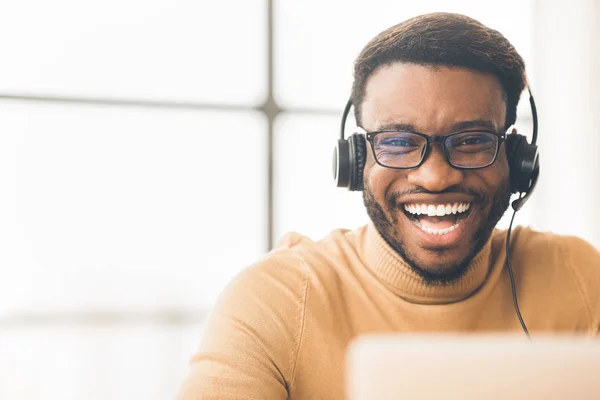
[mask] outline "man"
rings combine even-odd
[[[368,133],[366,163],[363,172],[364,202],[372,223],[353,231],[337,230],[317,243],[296,234],[287,235],[264,259],[241,273],[226,289],[209,317],[198,353],[192,358],[190,374],[181,390],[179,399],[344,399],[344,356],[350,341],[360,335],[375,332],[523,332],[515,313],[505,252],[506,232],[493,229],[509,205],[511,186],[505,138],[516,118],[516,107],[526,83],[523,59],[502,35],[465,16],[439,13],[417,17],[383,31],[366,46],[356,60],[352,96],[357,124]],[[511,236],[511,257],[520,309],[531,335],[552,332],[598,335],[600,328],[600,253],[583,240],[516,228]],[[453,133],[441,142],[435,139]]]

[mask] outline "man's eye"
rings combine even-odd
[[[473,136],[471,137],[463,138],[455,143],[454,142],[454,146],[461,146],[484,145],[490,143],[492,140],[486,136]]]
[[[387,139],[383,140],[380,144],[381,146],[400,147],[412,147],[416,145],[410,141],[405,139],[395,138]]]

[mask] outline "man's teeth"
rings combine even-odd
[[[405,210],[412,214],[417,215],[437,216],[441,216],[460,213],[466,212],[470,207],[472,203],[455,203],[451,204],[405,204],[404,206]]]
[[[422,226],[419,221],[412,221],[413,223],[424,231],[430,234],[439,235],[444,235],[451,232],[457,228],[461,223],[462,221],[458,222],[451,226],[447,228],[441,229],[436,229],[425,226]]]

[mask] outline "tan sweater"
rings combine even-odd
[[[190,372],[181,389],[178,399],[318,399],[335,400],[344,398],[344,358],[348,343],[358,335],[375,332],[487,332],[491,331],[520,332],[521,328],[514,310],[508,271],[505,265],[505,231],[497,231],[473,261],[471,269],[463,279],[451,286],[427,286],[384,241],[371,224],[354,231],[337,230],[321,241],[314,242],[297,234],[290,234],[282,239],[280,246],[255,265],[244,270],[224,291],[208,319],[198,352],[192,359]],[[517,228],[511,237],[512,259],[520,309],[532,336],[542,332],[576,332],[597,336],[600,330],[600,253],[582,239],[535,232],[526,228]]]

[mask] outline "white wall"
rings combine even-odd
[[[537,0],[534,9],[533,51],[535,62],[532,85],[538,106],[540,118],[539,138],[541,169],[540,180],[530,206],[535,210],[534,226],[540,229],[581,236],[600,248],[600,128],[600,32],[600,3],[594,0]]]

